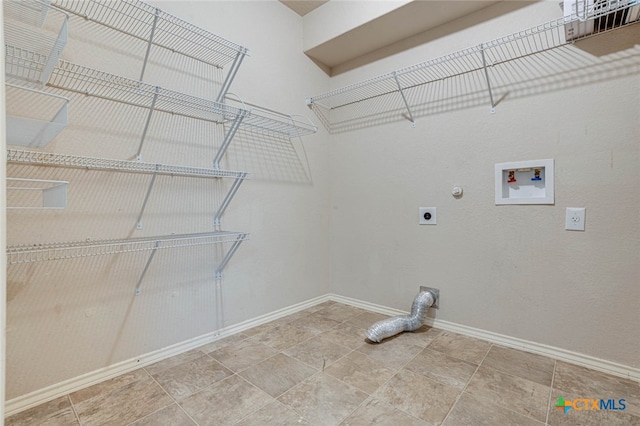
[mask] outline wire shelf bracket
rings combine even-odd
[[[157,252],[159,245],[159,241],[156,241],[155,245],[151,250],[151,252],[148,258],[144,268],[136,284],[135,289],[135,295],[137,296],[141,294],[141,285],[144,278],[154,257]]]
[[[229,205],[236,194],[240,186],[245,179],[247,175],[246,173],[240,173],[234,181],[226,195],[223,201],[216,212],[214,216],[214,226],[218,229],[221,224],[221,218],[224,213]]]
[[[412,127],[415,127],[416,125],[412,112],[401,85],[396,72],[393,72],[392,74],[395,81],[397,85],[399,94],[401,95],[403,101],[408,113],[409,119],[412,123]]]
[[[155,107],[160,89],[160,87],[156,87],[146,120],[138,149],[136,153],[136,161],[142,161],[141,153],[144,143]]]
[[[216,281],[220,281],[223,277],[223,272],[228,263],[238,249],[241,244],[246,238],[246,234],[240,234],[236,239],[225,255],[223,259],[216,269],[215,272],[215,277]]]
[[[482,59],[483,68],[487,85],[491,106],[491,113],[495,113],[495,105],[491,86],[491,82],[488,69],[487,68],[487,64],[484,46],[482,43],[479,47],[481,53]]]
[[[154,186],[157,175],[157,172],[153,172],[151,180],[150,182],[139,214],[137,220],[136,227],[137,231],[142,229],[142,217],[144,212],[151,193]]]

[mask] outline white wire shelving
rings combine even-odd
[[[230,186],[223,200],[214,215],[213,224],[217,227],[221,225],[221,218],[239,189],[241,184],[248,176],[247,172],[216,169],[209,169],[133,161],[80,156],[48,152],[7,149],[7,163],[59,167],[121,172],[151,174],[152,178],[149,184],[136,224],[137,229],[142,229],[142,217],[155,183],[156,175],[181,176],[199,178],[233,178],[234,182]]]
[[[148,4],[134,0],[109,1],[105,0],[52,0],[55,6],[65,11],[145,42],[147,46],[139,80],[143,81],[150,50],[155,47],[164,49],[222,69],[231,63],[217,99],[219,102],[223,100],[244,58],[248,53],[247,49]]]
[[[48,86],[60,89],[131,105],[147,108],[149,111],[137,155],[140,154],[153,112],[163,112],[216,123],[226,123],[226,133],[214,160],[214,167],[218,168],[221,160],[229,146],[237,130],[241,127],[251,130],[266,132],[279,135],[284,138],[289,138],[313,134],[318,130],[312,123],[293,116],[286,115],[253,105],[249,108],[241,101],[225,99],[225,102],[212,101],[151,85],[61,60],[59,66],[53,70]],[[231,103],[240,104],[232,107]]]
[[[122,172],[166,175],[205,178],[243,178],[247,176],[247,172],[212,169],[154,163],[149,163],[133,161],[80,156],[39,151],[31,151],[7,149],[7,162],[10,163],[60,167]]]
[[[47,2],[36,0],[8,0],[3,2],[5,47],[5,71],[8,81],[15,82],[19,81],[25,84],[42,85],[46,83],[52,70],[57,64],[60,55],[67,41],[67,28],[68,14],[50,6]]]
[[[233,182],[214,215],[214,232],[135,238],[15,245],[7,247],[8,265],[17,265],[38,262],[147,251],[149,255],[135,289],[138,295],[142,281],[158,249],[181,248],[223,243],[229,246],[215,268],[216,281],[219,287],[223,270],[242,242],[248,239],[248,233],[221,231],[221,217],[247,176],[246,172],[223,170],[220,165],[237,131],[268,137],[267,141],[296,138],[315,133],[318,129],[304,117],[286,115],[236,99],[229,94],[229,88],[244,58],[248,53],[247,49],[137,0],[52,0],[53,8],[42,4],[65,19],[52,54],[41,55],[38,47],[21,40],[29,34],[22,26],[17,26],[15,32],[20,49],[9,52],[11,46],[7,46],[7,71],[17,62],[23,67],[24,58],[37,58],[38,64],[14,72],[18,77],[42,85],[58,94],[81,95],[145,109],[140,127],[142,132],[135,161],[70,155],[60,153],[7,149],[7,162],[27,166],[46,166],[147,174],[152,176],[138,217],[137,228],[141,230],[141,220],[157,175],[203,178],[232,178]],[[66,40],[67,14],[77,16],[108,29],[131,37],[146,46],[139,79],[135,80],[59,59],[59,54]],[[141,154],[150,126],[154,125],[152,118],[158,112],[222,125],[224,130],[223,141],[217,140],[217,151],[211,168],[204,168],[143,162]],[[179,55],[192,60],[223,71],[226,75],[215,100],[208,100],[143,82],[147,65],[155,60],[153,53]],[[40,4],[39,0],[9,0],[10,4],[21,6],[29,2]],[[21,102],[19,106],[30,105],[35,107],[38,102]]]
[[[47,243],[26,244],[7,246],[7,263],[10,265],[87,257],[163,249],[188,247],[224,243],[228,242],[233,243],[241,242],[247,239],[248,233],[228,231],[218,231],[201,233],[168,235],[138,238],[116,239]]]
[[[598,3],[596,8],[591,0],[586,7],[579,8],[580,16],[574,14],[513,34],[405,68],[308,98],[307,103],[330,133],[334,133],[379,123],[390,116],[407,118],[415,127],[415,118],[425,111],[427,103],[445,103],[464,96],[484,96],[493,113],[498,102],[495,90],[513,84],[591,65],[599,59],[567,47],[577,41],[630,25],[637,25],[640,13],[640,3],[636,0],[611,0]],[[435,84],[460,79],[445,90]]]
[[[151,263],[158,250],[194,247],[228,243],[229,247],[216,267],[214,272],[217,280],[221,279],[223,271],[243,241],[248,239],[249,233],[229,231],[210,232],[187,234],[176,234],[137,238],[99,240],[28,244],[7,246],[7,265],[16,265],[40,262],[92,257],[97,256],[139,252],[149,252],[149,256],[135,287],[135,294],[139,295],[141,291],[141,285]]]

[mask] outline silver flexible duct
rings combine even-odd
[[[430,291],[421,291],[416,297],[413,302],[410,315],[404,315],[392,317],[384,320],[379,321],[370,326],[366,333],[367,340],[378,343],[384,339],[395,335],[405,331],[413,331],[421,327],[426,320],[428,308],[435,302],[436,298],[434,294]]]

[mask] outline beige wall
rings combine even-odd
[[[492,116],[484,104],[419,118],[416,128],[402,121],[329,136],[323,129],[303,141],[312,178],[305,177],[306,161],[298,141],[284,147],[239,140],[225,159],[225,166],[254,172],[254,179],[244,183],[223,219],[224,228],[252,233],[229,264],[223,281],[224,325],[231,325],[329,292],[405,310],[421,284],[441,288],[440,319],[557,347],[637,367],[640,276],[639,168],[638,65],[624,78],[614,71],[578,84],[567,83],[551,90],[538,87],[505,99]],[[9,270],[7,317],[7,399],[11,399],[73,377],[213,331],[217,325],[211,248],[158,252],[138,297],[132,292],[147,258],[145,253],[33,264]],[[330,79],[302,54],[302,19],[277,2],[156,2],[152,4],[250,49],[231,90],[251,102],[283,112],[310,116],[304,98],[545,22],[557,15],[557,2],[541,3]],[[62,212],[8,213],[8,244],[116,237],[210,230],[212,211],[228,184],[183,178],[159,178],[139,232],[133,229],[150,177],[60,169],[37,169],[9,166],[14,175],[69,180],[69,208]],[[50,148],[84,154],[127,157],[136,138],[128,131],[139,124],[138,111],[126,112],[117,138],[113,137],[115,112],[98,110],[80,97],[71,105],[72,124]],[[551,158],[556,160],[555,206],[494,206],[493,167],[496,162]],[[202,138],[207,128],[168,118],[160,121],[145,155],[154,161],[170,160],[203,166],[213,150]],[[65,58],[96,67],[114,67],[124,75],[136,76],[121,51],[116,62],[90,51],[76,39],[64,53]],[[564,232],[565,207],[587,207],[587,231]],[[191,82],[151,72],[151,76],[176,89],[185,84],[190,91],[207,90],[206,81]],[[417,226],[418,206],[437,206],[438,226]],[[185,142],[193,135],[198,142],[186,150],[161,139],[166,134]],[[464,186],[464,198],[456,200],[449,193],[454,184]],[[93,114],[94,120],[83,119],[85,111]]]
[[[413,129],[407,120],[336,134],[331,139],[332,189],[331,214],[332,291],[345,296],[407,311],[421,284],[441,289],[439,319],[552,346],[639,368],[640,335],[637,326],[640,320],[640,223],[636,214],[640,208],[640,158],[639,91],[640,53],[637,46],[624,66],[611,65],[578,79],[560,78],[551,86],[534,82],[525,90],[511,92],[498,106],[495,114],[490,114],[488,102],[421,117]],[[543,2],[331,79],[333,89],[534,26],[559,16],[556,2]],[[555,158],[555,206],[494,206],[494,164],[502,162]],[[564,231],[565,207],[586,207],[586,232]],[[418,226],[418,206],[438,207],[437,226]],[[454,200],[450,191],[455,184],[464,186],[464,197]]]
[[[7,399],[12,398],[217,330],[217,301],[213,271],[223,252],[216,245],[196,248],[158,251],[142,283],[140,296],[133,293],[150,252],[37,263],[12,267],[8,270],[7,341]],[[289,142],[240,135],[225,157],[222,167],[253,172],[250,180],[244,182],[223,218],[223,229],[251,232],[250,240],[243,243],[225,271],[222,283],[224,327],[329,293],[328,241],[329,217],[327,213],[329,194],[328,136],[321,130],[317,134]],[[231,183],[227,178],[221,181],[158,176],[144,215],[142,231],[134,228],[151,176],[57,168],[38,168],[9,165],[11,176],[69,180],[68,207],[62,211],[8,211],[8,244],[134,237],[212,231],[214,211]],[[301,18],[277,2],[155,2],[162,9],[250,49],[231,90],[245,100],[283,113],[313,116],[304,103],[305,95],[328,90],[328,79],[302,52]],[[47,148],[52,151],[110,158],[130,159],[135,154],[146,115],[145,110],[114,105],[74,94],[70,103],[70,126]],[[154,117],[142,154],[143,161],[210,167],[222,132],[215,126],[158,113]],[[63,54],[66,60],[136,79],[140,69],[130,52],[140,52],[140,45],[126,39],[91,41],[105,32],[83,21],[71,19],[70,41]],[[212,83],[194,67],[187,69],[196,77],[167,71],[151,63],[146,82],[210,97]],[[169,57],[177,66],[191,67]]]

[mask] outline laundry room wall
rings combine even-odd
[[[283,140],[240,130],[222,160],[221,168],[250,172],[222,218],[221,229],[250,233],[223,272],[220,298],[216,290],[215,269],[230,244],[158,250],[144,273],[149,251],[12,265],[8,271],[6,397],[10,400],[193,339],[259,316],[329,293],[328,207],[329,193],[328,135],[322,128],[314,135]],[[173,176],[158,176],[145,209],[140,230],[135,227],[152,175],[11,164],[8,171],[13,176],[69,181],[67,209],[54,211],[9,210],[7,230],[9,245],[144,237],[214,231],[213,215],[231,183],[229,179],[202,179]],[[303,101],[308,93],[328,90],[328,78],[302,53],[301,18],[278,2],[156,2],[150,4],[250,50],[230,88],[230,102],[252,110],[255,105],[306,120],[313,117]],[[114,105],[81,92],[70,94],[70,124],[44,151],[104,158],[131,159],[137,148],[147,112],[130,105]],[[221,143],[222,127],[156,112],[142,151],[143,161],[211,168],[215,149]],[[70,18],[70,38],[62,58],[95,70],[136,79],[140,72],[127,38],[107,38],[107,30],[82,18]],[[197,68],[183,69],[178,59],[167,67],[158,66],[160,60],[152,55],[144,82],[209,99],[212,84]],[[139,296],[134,291],[142,275]]]
[[[399,99],[397,116],[375,122],[376,111],[363,106],[359,112],[370,120],[365,125],[343,126],[331,139],[332,188],[331,211],[331,285],[334,292],[347,297],[407,311],[420,286],[440,288],[440,307],[434,318],[481,332],[556,348],[635,368],[640,367],[637,302],[640,298],[640,221],[636,220],[640,204],[639,179],[640,125],[638,119],[640,77],[640,51],[637,47],[611,54],[604,66],[527,82],[494,92],[498,105],[492,115],[487,90],[471,100],[462,96],[418,116],[414,128],[406,117]],[[538,2],[497,18],[475,19],[476,24],[451,34],[441,28],[420,36],[432,41],[331,78],[332,90],[515,33],[563,16],[556,2]],[[555,159],[555,203],[551,205],[494,205],[494,165],[498,162]],[[586,231],[565,231],[565,208],[586,207]],[[418,225],[418,207],[437,207],[437,225]],[[450,94],[460,88],[436,82],[424,91],[435,97]],[[452,187],[461,186],[464,191],[462,198],[453,198]],[[529,66],[543,68],[550,65],[531,61]]]

